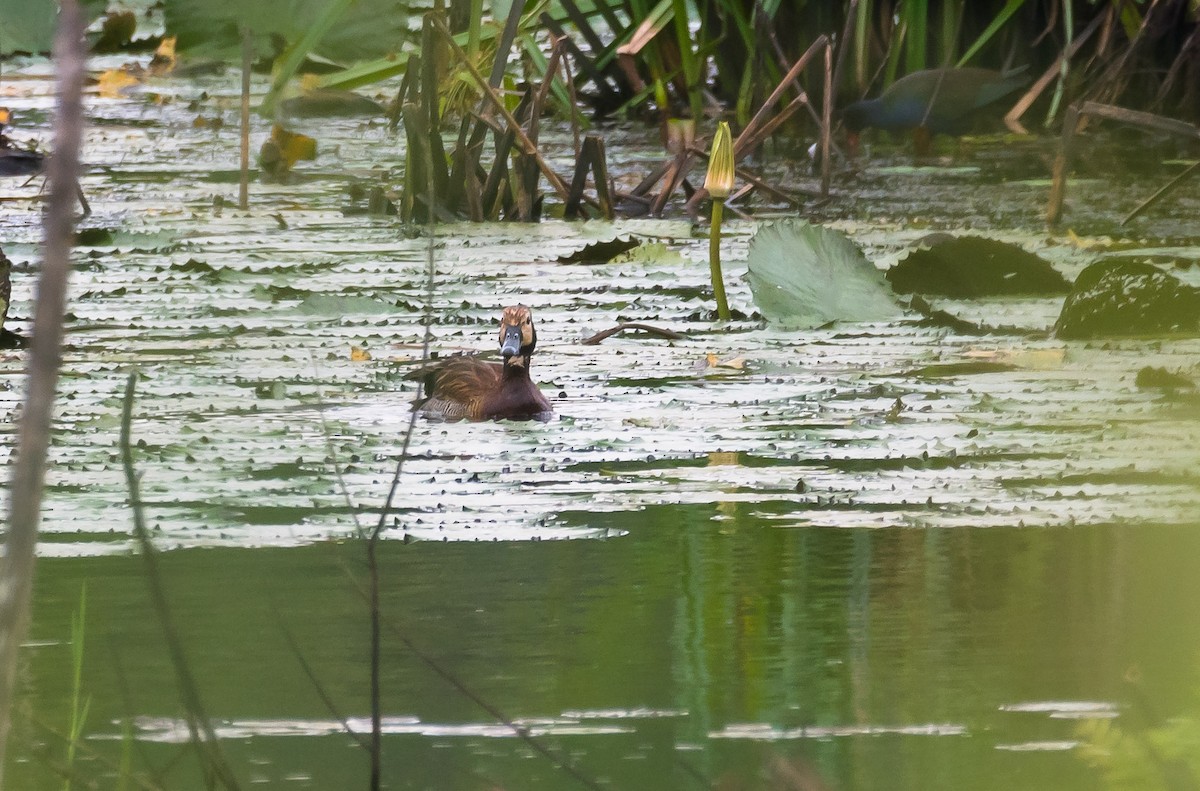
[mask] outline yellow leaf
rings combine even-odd
[[[1082,237],[1075,233],[1073,229],[1067,229],[1067,236],[1068,242],[1073,246],[1083,250],[1090,250],[1095,251],[1108,249],[1113,246],[1113,239],[1105,237]]]
[[[736,452],[719,452],[708,452],[707,462],[707,466],[728,466],[740,464],[740,453]]]
[[[719,355],[710,352],[706,354],[704,368],[723,368],[735,370],[744,370],[746,365],[746,359],[742,356],[737,356],[729,358],[725,360],[721,360]]]
[[[289,168],[301,160],[314,160],[316,156],[316,143],[315,139],[299,133],[290,132],[275,124],[272,130],[272,139],[279,147],[284,159],[288,164]]]
[[[1048,348],[1022,349],[1018,348],[998,349],[982,349],[972,348],[963,353],[964,357],[974,360],[1001,363],[1028,370],[1054,370],[1060,368],[1064,362],[1066,350],[1064,346]]]
[[[140,69],[129,67],[123,67],[118,69],[114,69],[103,72],[98,79],[97,87],[101,96],[107,98],[120,98],[129,88],[139,85],[141,81]]]
[[[153,74],[159,76],[167,74],[174,70],[177,62],[175,46],[176,42],[176,36],[164,36],[149,64],[149,71]]]
[[[279,178],[288,172],[296,162],[302,159],[311,160],[316,158],[316,144],[315,140],[302,134],[287,131],[282,126],[274,125],[271,136],[260,148],[259,161],[263,168],[274,177]]]
[[[350,359],[353,361],[366,361],[372,359],[370,353],[366,350],[360,347],[352,346],[350,353]]]
[[[224,124],[224,120],[219,116],[210,119],[202,116],[198,116],[194,119],[192,124],[194,128],[201,129],[206,128],[216,130],[223,128]]]

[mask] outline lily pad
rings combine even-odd
[[[843,233],[799,220],[787,220],[763,228],[751,239],[748,256],[748,279],[755,303],[768,320],[790,327],[811,328],[833,321],[880,321],[900,316],[902,311],[883,275],[863,254],[860,248]]]

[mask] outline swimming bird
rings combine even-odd
[[[842,119],[849,136],[851,150],[857,147],[858,134],[865,128],[872,127],[891,131],[916,130],[918,134],[918,148],[934,134],[961,135],[970,130],[976,113],[1017,90],[1029,81],[1023,70],[1001,72],[988,69],[967,67],[925,70],[914,72],[896,81],[877,98],[852,103],[843,110]]]
[[[8,316],[11,299],[11,279],[12,263],[0,249],[0,349],[18,349],[27,347],[27,339],[21,335],[4,326]]]
[[[551,405],[530,377],[530,360],[536,347],[536,333],[530,309],[522,304],[504,308],[500,320],[499,341],[503,363],[492,363],[470,355],[456,356],[440,361],[424,371],[426,398],[415,407],[426,416],[446,420],[549,420],[553,413]]]
[[[4,127],[3,116],[0,116],[0,176],[33,176],[42,172],[45,162],[45,155],[34,150],[14,146],[12,142],[3,132]]]

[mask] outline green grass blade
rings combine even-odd
[[[1024,4],[1026,0],[1008,0],[1006,4],[973,44],[967,50],[957,63],[960,67],[966,65],[993,36],[1001,29]]]
[[[926,51],[928,15],[928,7],[927,0],[906,0],[903,9],[903,16],[906,22],[907,40],[905,66],[908,74],[925,68],[927,64]]]
[[[288,82],[295,73],[309,52],[316,46],[329,30],[354,2],[354,0],[332,0],[313,26],[307,30],[302,38],[287,52],[286,56],[278,66],[271,86],[260,108],[260,113],[271,116]]]

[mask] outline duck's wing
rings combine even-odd
[[[423,413],[439,415],[447,419],[477,418],[485,397],[497,390],[502,377],[502,366],[469,356],[449,358],[425,370],[424,376],[426,400],[417,406]]]

